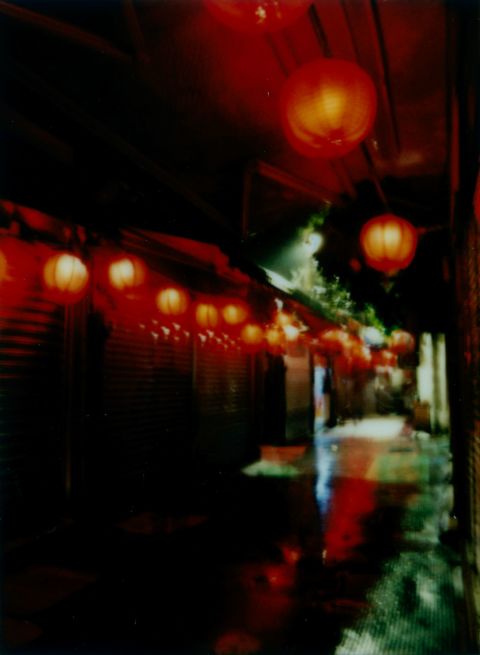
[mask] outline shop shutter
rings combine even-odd
[[[231,348],[226,350],[198,342],[196,344],[196,392],[198,423],[198,429],[196,447],[196,467],[204,467],[205,471],[227,469],[244,462],[249,445],[251,416],[249,398],[250,356],[239,350]]]
[[[309,353],[307,349],[298,346],[284,357],[286,369],[286,404],[287,410],[286,433],[287,441],[304,438],[311,433],[312,411],[312,400],[313,396],[311,366]]]
[[[127,483],[127,487],[140,491],[156,482],[160,483],[181,470],[185,458],[189,457],[191,445],[191,404],[192,358],[190,334],[182,329],[164,328],[155,321],[133,321],[129,314],[117,312],[109,323],[105,347],[104,366],[102,438],[105,442],[105,456],[110,478],[115,487]]]
[[[30,294],[17,303],[0,298],[0,449],[2,514],[9,523],[21,525],[28,510],[30,519],[40,522],[54,517],[63,504],[65,465],[63,434],[64,426],[64,331],[65,321],[63,309],[42,299],[38,294]]]
[[[471,396],[472,414],[468,422],[468,441],[467,448],[469,499],[470,511],[471,533],[477,567],[480,569],[480,280],[480,237],[478,225],[472,221],[470,225],[467,237],[466,274],[466,285],[467,303],[465,303],[466,310],[465,351],[469,360],[469,378],[467,383]]]

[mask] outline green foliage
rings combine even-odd
[[[321,313],[328,319],[338,323],[344,323],[350,319],[357,321],[366,326],[372,326],[385,333],[386,327],[378,316],[374,307],[368,303],[360,309],[352,298],[349,290],[342,282],[338,276],[328,279],[319,267],[310,260],[301,269],[293,272],[292,277],[295,287],[304,293],[319,306]],[[307,289],[304,282],[306,276],[310,283]],[[308,267],[308,276],[305,275]]]

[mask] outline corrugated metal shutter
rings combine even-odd
[[[468,428],[468,443],[467,450],[471,532],[477,566],[480,570],[480,237],[478,225],[472,220],[467,236],[466,277],[466,287],[465,291],[468,301],[464,304],[466,313],[465,350],[469,359],[469,379],[467,383],[471,394],[472,414]]]
[[[311,364],[308,350],[299,346],[296,351],[285,355],[284,359],[286,368],[286,405],[287,409],[286,432],[287,441],[307,437],[311,432],[312,402],[313,397]]]
[[[244,461],[248,448],[248,440],[250,436],[250,398],[249,394],[250,364],[249,356],[240,350],[232,348],[225,350],[196,341],[196,393],[198,413],[198,429],[196,449],[196,464],[207,469],[215,468],[219,469],[231,467]]]
[[[161,481],[161,477],[168,477],[173,470],[178,471],[191,448],[191,398],[192,356],[190,335],[182,329],[178,331],[172,329],[168,332],[155,321],[133,321],[128,314],[116,313],[110,323],[105,349],[104,369],[103,436],[110,479],[121,485],[128,481],[138,490]]]
[[[15,523],[20,522],[26,511],[38,522],[44,517],[54,516],[64,501],[64,445],[62,437],[64,425],[63,371],[64,359],[64,309],[43,300],[38,293],[25,296],[18,304],[0,297],[0,446],[2,514]]]

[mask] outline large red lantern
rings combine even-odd
[[[417,232],[413,225],[406,220],[391,214],[385,214],[369,220],[363,227],[360,234],[360,242],[368,265],[375,269],[391,275],[402,269],[406,268],[411,262],[415,254],[418,240]]]
[[[318,59],[306,64],[297,70],[286,82],[282,93],[281,110],[283,129],[292,147],[305,156],[331,159],[344,156],[364,140],[372,128],[376,113],[376,92],[372,80],[357,64],[348,61],[332,59]]]
[[[128,290],[141,286],[144,282],[146,277],[146,267],[142,260],[136,257],[130,256],[123,256],[115,259],[109,264],[108,271],[108,278],[111,285],[116,289],[121,291]]]
[[[241,32],[255,34],[280,30],[292,23],[303,14],[311,3],[311,0],[205,0],[206,6],[213,16],[221,22],[231,28]]]
[[[60,301],[67,302],[75,301],[81,298],[87,287],[89,276],[88,269],[82,260],[77,256],[71,253],[66,252],[62,252],[49,257],[44,266],[43,273],[44,282],[48,290]]]
[[[217,309],[213,304],[207,303],[198,303],[195,309],[195,319],[197,323],[201,328],[208,329],[212,330],[218,326],[219,322],[219,313]]]
[[[157,293],[156,302],[157,307],[162,314],[169,316],[177,317],[185,314],[188,308],[189,302],[187,293],[182,289],[174,287],[169,287],[162,289]]]

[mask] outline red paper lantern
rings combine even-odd
[[[44,265],[43,274],[43,278],[46,286],[56,297],[59,301],[68,302],[78,300],[86,290],[89,278],[88,269],[82,260],[77,256],[67,252],[62,252],[51,256]]]
[[[213,304],[205,303],[198,303],[195,310],[195,318],[198,325],[203,328],[212,330],[218,326],[219,322],[219,313],[217,309]]]
[[[293,22],[303,14],[311,3],[311,0],[205,0],[206,7],[216,19],[231,28],[241,32],[254,34],[259,33],[271,32],[283,29]]]
[[[157,293],[156,302],[157,307],[161,313],[170,316],[180,316],[186,313],[189,303],[187,293],[182,289],[174,287],[169,287],[161,290]]]
[[[389,350],[387,349],[382,349],[375,352],[374,355],[373,362],[375,366],[391,367],[395,367],[397,363],[397,355]]]
[[[146,268],[144,263],[139,258],[131,256],[123,256],[116,259],[109,264],[108,271],[108,278],[111,285],[116,289],[121,291],[131,289],[142,285],[146,277]]]
[[[322,331],[319,335],[319,341],[321,349],[326,352],[332,354],[341,354],[348,346],[350,335],[342,329],[333,328]]]
[[[249,323],[244,326],[241,332],[241,338],[247,346],[254,347],[258,347],[262,344],[264,337],[264,332],[261,326],[257,324],[253,323]]]
[[[225,305],[222,309],[222,316],[225,322],[229,325],[233,326],[238,325],[244,322],[248,316],[249,312],[248,307],[244,303],[238,302],[232,302]]]
[[[400,354],[407,354],[413,352],[415,348],[415,339],[413,335],[406,331],[402,330],[396,330],[392,332],[390,339],[390,349],[393,353]]]
[[[279,326],[284,327],[293,323],[294,319],[294,318],[290,313],[283,311],[278,311],[275,315],[275,323]]]
[[[376,92],[372,80],[356,63],[334,59],[318,59],[306,64],[293,73],[284,86],[281,101],[281,113],[284,132],[292,147],[305,156],[331,159],[344,156],[362,142],[372,129],[376,113]]]
[[[276,352],[282,349],[285,343],[285,332],[279,327],[274,325],[267,328],[265,332],[265,338],[269,348],[272,352]]]
[[[406,220],[391,214],[385,214],[369,220],[362,228],[360,235],[360,242],[368,265],[375,269],[391,275],[402,269],[406,268],[411,262],[415,254],[418,239],[417,232],[413,225]]]

